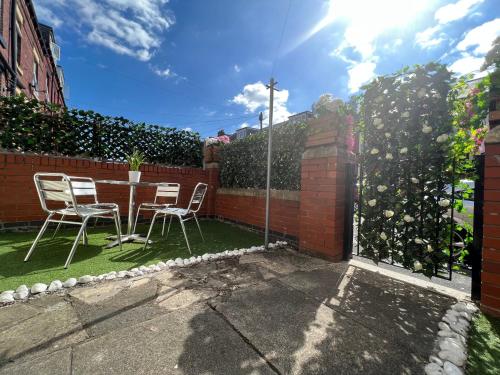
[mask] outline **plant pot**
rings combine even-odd
[[[139,171],[130,171],[128,172],[129,176],[129,182],[133,182],[137,183],[140,182],[141,172]]]

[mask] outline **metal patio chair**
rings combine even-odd
[[[167,239],[169,232],[173,217],[175,216],[179,219],[181,226],[190,255],[191,251],[185,228],[184,222],[194,218],[203,241],[204,239],[196,214],[201,207],[205,196],[208,189],[208,185],[204,183],[198,183],[195,187],[188,206],[186,209],[173,207],[164,208],[155,210],[155,211],[148,233],[144,248],[146,249],[155,221],[158,216],[170,217],[167,233]]]
[[[138,208],[134,225],[133,229],[133,233],[135,233],[140,211],[142,210],[151,211],[155,211],[159,209],[163,209],[177,205],[180,191],[180,184],[176,183],[165,183],[157,187],[155,197],[153,203],[141,203]],[[165,225],[167,216],[164,216],[163,224],[162,229],[162,236],[164,235]],[[167,198],[171,202],[165,202],[161,203],[162,200],[167,200]]]
[[[48,215],[42,227],[24,260],[26,262],[30,257],[42,236],[51,222],[77,225],[81,226],[65,264],[63,268],[67,268],[71,262],[81,237],[85,230],[89,219],[93,217],[109,217],[110,214],[114,219],[118,238],[120,242],[120,250],[121,244],[119,214],[118,209],[107,207],[99,208],[98,206],[86,205],[79,205],[75,196],[75,190],[86,188],[81,185],[78,189],[74,189],[71,178],[64,174],[60,173],[36,173],[33,177],[42,208]],[[82,222],[63,220],[67,216],[76,216],[82,219]],[[54,216],[61,216],[61,219],[53,219]]]
[[[94,180],[89,177],[67,176],[70,181],[73,188],[73,193],[77,201],[78,206],[83,206],[92,208],[111,209],[115,210],[119,213],[119,206],[115,203],[102,203],[98,201],[96,184]],[[114,219],[114,216],[95,216],[94,226],[97,225],[98,218],[103,218]],[[62,223],[59,222],[52,236],[54,238],[61,227]],[[79,198],[88,198],[93,202],[87,203],[79,202]],[[83,234],[83,241],[85,245],[87,241],[87,233],[86,229]],[[73,203],[69,202],[65,202],[67,207],[71,207]],[[64,220],[65,215],[63,215],[60,220]],[[121,233],[121,223],[119,219],[120,229]]]

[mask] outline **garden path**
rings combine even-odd
[[[249,374],[420,374],[432,351],[440,318],[456,299],[343,262],[334,264],[289,250],[276,250],[158,272],[139,277],[77,288],[65,294],[44,296],[0,309],[0,374]]]

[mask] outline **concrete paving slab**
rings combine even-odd
[[[76,347],[73,356],[73,374],[191,374],[229,374],[233,375],[274,374],[263,360],[245,343],[237,333],[230,329],[221,317],[207,306],[198,305],[185,309],[177,310],[132,327],[119,330],[90,341]]]
[[[0,336],[0,364],[5,362],[13,358],[38,350],[43,350],[46,354],[84,340],[87,338],[78,319],[77,314],[69,303],[59,303],[51,308],[4,331]]]
[[[435,339],[439,321],[448,307],[456,301],[451,298],[371,272],[350,266],[342,275],[330,270],[318,270],[311,272],[299,272],[282,279],[286,283],[325,303],[341,313],[374,330],[378,331],[380,335],[407,347],[411,351],[425,358],[429,355]]]
[[[16,304],[2,308],[0,308],[0,335],[4,331],[10,327],[34,316],[40,313],[40,309],[27,303],[16,303]]]
[[[170,288],[166,290],[161,290],[156,300],[158,306],[166,310],[176,310],[187,307],[196,303],[204,302],[207,299],[215,297],[219,292],[211,290],[203,289],[189,289],[179,290]]]
[[[275,280],[233,293],[231,297],[224,301],[215,300],[214,307],[274,365],[284,374],[421,374],[423,363],[421,359],[380,335],[348,318],[299,291],[287,287]]]
[[[79,294],[79,298],[73,298],[72,303],[80,319],[90,336],[95,336],[104,334],[113,330],[118,329],[125,325],[130,326],[164,313],[154,302],[158,289],[158,284],[156,280],[149,278],[134,280],[129,287],[121,290],[121,291],[102,301],[96,302],[94,294],[90,294],[90,300],[82,299],[84,294]]]
[[[71,347],[42,356],[38,356],[27,361],[23,359],[7,365],[4,367],[0,368],[0,375],[71,375]]]

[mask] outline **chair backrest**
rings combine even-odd
[[[188,212],[192,212],[196,213],[201,207],[206,193],[208,189],[208,185],[204,183],[199,183],[195,186],[188,208]]]
[[[156,192],[154,203],[159,203],[158,200],[160,199],[167,200],[174,205],[177,205],[180,191],[180,184],[176,183],[164,183],[158,186]]]
[[[34,176],[34,181],[41,204],[43,210],[50,213],[53,210],[48,208],[47,202],[64,202],[66,207],[68,203],[74,206],[77,204],[71,185],[71,181],[67,175],[60,173],[36,173]]]
[[[98,203],[96,186],[94,181],[91,177],[68,176],[68,178],[71,182],[73,193],[78,201],[78,197],[86,197],[93,198],[93,203]]]

